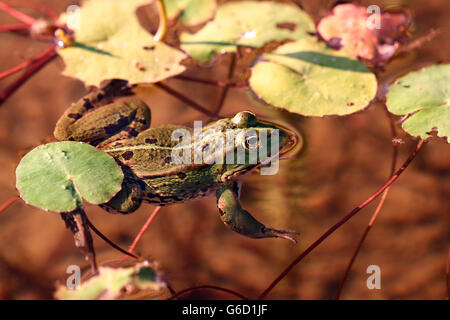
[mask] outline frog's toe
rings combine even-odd
[[[294,230],[279,230],[271,228],[265,227],[263,227],[262,232],[265,236],[266,237],[274,237],[283,238],[291,241],[295,243],[296,245],[297,241],[297,240],[289,235],[290,234],[298,235],[300,233]]]

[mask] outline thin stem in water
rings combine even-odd
[[[281,273],[260,295],[257,299],[264,299],[270,292],[292,269],[305,257],[319,245],[329,236],[362,209],[374,200],[386,190],[401,175],[409,165],[423,146],[424,141],[420,140],[412,154],[409,157],[404,163],[386,183],[367,199],[362,203],[356,207],[349,213],[343,218],[334,225],[328,229],[325,233],[314,242],[296,258],[284,269]]]

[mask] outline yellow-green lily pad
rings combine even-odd
[[[195,25],[202,23],[212,18],[217,7],[216,0],[164,0],[164,4],[166,9],[167,18],[172,19],[178,16],[178,18],[183,24],[188,26]]]
[[[181,48],[194,58],[202,62],[207,62],[211,60],[216,53],[222,53],[236,50],[237,46],[248,46],[258,48],[271,41],[295,40],[307,36],[309,32],[314,32],[315,28],[312,20],[305,12],[291,4],[265,1],[239,1],[237,2],[229,2],[222,5],[217,9],[214,20],[206,24],[201,30],[194,34],[184,32],[181,36]]]
[[[150,2],[147,0],[85,0],[79,11],[79,27],[75,29],[75,41],[72,46],[57,50],[67,66],[62,74],[80,79],[87,85],[99,85],[101,81],[109,79],[123,79],[133,84],[142,82],[149,83],[160,81],[183,72],[186,68],[179,63],[187,57],[184,53],[159,41],[155,41],[152,35],[142,28],[137,18],[136,13],[137,8]],[[60,20],[65,22],[67,15],[63,14]]]
[[[75,288],[68,288],[65,284],[58,287],[55,293],[56,298],[62,300],[84,300],[107,299],[116,299],[131,291],[146,290],[155,292],[165,288],[165,283],[160,280],[156,272],[149,262],[145,261],[132,266],[120,268],[104,267],[100,267],[98,274],[89,279]]]
[[[100,204],[109,201],[121,188],[123,177],[123,172],[112,157],[90,145],[80,142],[66,141],[46,144],[33,149],[22,158],[16,170],[16,186],[22,199],[27,203],[42,209],[58,212],[69,212],[81,207],[83,198],[91,204]]]
[[[281,46],[271,53],[264,54],[262,59],[254,65],[250,79],[250,86],[257,96],[267,103],[287,110],[291,112],[307,116],[342,115],[350,114],[365,108],[375,96],[377,89],[377,83],[375,75],[369,71],[367,67],[355,58],[348,56],[344,53],[329,48],[323,43],[318,41],[313,37],[308,37]]]
[[[447,140],[450,135],[450,64],[430,66],[408,74],[396,80],[391,86],[388,94],[386,103],[389,111],[394,114],[399,115],[410,115],[402,125],[403,129],[411,135],[420,137],[424,139],[431,137],[434,131],[439,137],[445,137]]]

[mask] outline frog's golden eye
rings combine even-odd
[[[259,140],[257,135],[256,134],[254,135],[245,137],[243,144],[245,148],[245,149],[250,150],[254,150],[258,148],[259,144]]]

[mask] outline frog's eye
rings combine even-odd
[[[255,133],[254,135],[248,136],[246,136],[244,141],[243,144],[246,150],[254,150],[258,148],[259,144],[259,140],[257,135]]]
[[[232,118],[232,122],[240,127],[249,127],[255,124],[256,122],[256,116],[252,113],[248,111],[243,111],[238,113]]]

